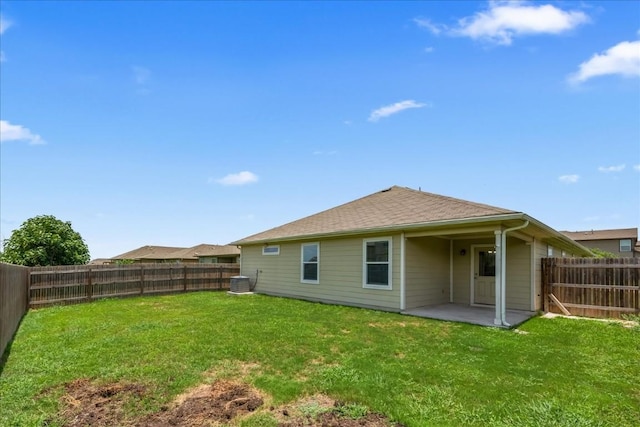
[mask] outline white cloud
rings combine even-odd
[[[405,100],[390,105],[384,106],[373,111],[369,116],[368,121],[375,122],[381,119],[408,109],[417,108],[422,108],[430,105],[423,103],[419,103],[413,100]]]
[[[151,73],[149,69],[144,67],[138,66],[132,66],[131,68],[133,73],[133,77],[136,84],[141,85],[143,85],[147,83],[150,77]]]
[[[235,174],[230,174],[220,179],[214,180],[222,185],[229,186],[236,186],[250,184],[258,181],[258,176],[251,172],[247,171],[243,171]]]
[[[4,33],[8,28],[12,26],[12,22],[5,19],[0,15],[0,35]],[[0,62],[4,62],[6,61],[6,57],[3,50],[2,52],[0,49]]]
[[[573,174],[569,174],[571,175],[563,175],[558,178],[559,181],[566,184],[572,184],[577,183],[579,179],[579,175]]]
[[[441,24],[436,24],[426,19],[414,19],[419,26],[428,30],[437,35],[443,33],[452,36],[462,36],[471,38],[475,40],[484,40],[502,45],[510,45],[514,37],[519,36],[539,34],[558,34],[569,31],[584,23],[589,22],[589,17],[581,11],[567,11],[549,4],[542,5],[525,1],[490,1],[487,9],[471,16],[460,19],[455,27],[451,27]]]
[[[636,164],[638,165],[634,165],[633,168],[635,170],[640,172],[640,164]]]
[[[0,15],[0,34],[3,34],[6,30],[12,26],[12,22],[7,20]]]
[[[606,167],[602,166],[598,167],[598,171],[607,173],[612,172],[619,172],[623,170],[624,170],[626,165],[622,164],[623,165],[610,166]]]
[[[569,82],[576,84],[582,83],[591,78],[606,75],[620,75],[626,77],[640,77],[640,40],[631,42],[624,41],[608,49],[604,53],[594,55],[587,61],[580,64],[577,72],[569,76]]]
[[[431,47],[426,47],[424,50],[425,53],[431,53],[435,51],[434,47],[433,47],[429,46]]]
[[[0,120],[0,142],[2,143],[10,141],[27,141],[31,145],[38,145],[47,143],[41,138],[41,136],[33,133],[26,127],[19,125],[14,125],[4,120]]]
[[[431,20],[423,18],[415,18],[414,21],[419,27],[424,28],[436,35],[439,35],[443,31],[447,30],[447,26],[443,24],[439,24],[431,22]]]

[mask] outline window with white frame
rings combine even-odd
[[[391,265],[392,242],[391,238],[376,238],[374,239],[365,239],[363,242],[363,287],[375,289],[392,289],[392,270]]]
[[[550,245],[548,245],[547,248],[547,257],[553,257],[554,252],[554,248]]]
[[[621,239],[619,243],[620,251],[621,252],[631,252],[632,248],[631,243],[631,239]]]
[[[315,284],[319,283],[319,243],[301,244],[301,282]]]
[[[265,255],[279,255],[280,253],[280,246],[278,245],[265,245],[262,250],[262,254]]]

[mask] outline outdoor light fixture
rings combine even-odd
[[[466,249],[461,249],[460,252],[459,252],[461,256],[465,256],[466,254]]]

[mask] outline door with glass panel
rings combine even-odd
[[[474,258],[474,304],[480,304],[495,305],[495,251],[493,247],[480,247],[475,249]]]

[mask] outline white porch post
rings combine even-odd
[[[495,304],[495,310],[494,325],[502,325],[501,313],[502,299],[502,260],[503,259],[502,254],[503,249],[502,246],[502,230],[495,230]]]
[[[402,232],[400,238],[401,242],[400,243],[400,310],[403,311],[406,309],[406,258],[405,254],[406,246],[405,240],[406,240],[405,234],[406,233]]]

